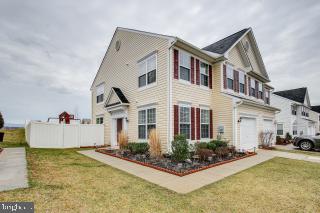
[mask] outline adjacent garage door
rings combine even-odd
[[[240,129],[240,148],[246,150],[251,150],[258,147],[258,142],[257,127],[257,123],[255,118],[241,118]]]

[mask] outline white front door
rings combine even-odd
[[[258,140],[256,119],[254,118],[249,118],[243,117],[242,119],[241,117],[240,128],[240,149],[249,150],[253,150],[253,149],[258,147]]]

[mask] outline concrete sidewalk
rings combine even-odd
[[[79,151],[82,154],[101,162],[109,165],[113,167],[129,173],[136,176],[153,183],[179,193],[188,193],[209,184],[213,183],[226,177],[234,174],[268,160],[274,157],[268,153],[260,153],[257,155],[222,165],[181,177],[177,176],[171,174],[130,162],[106,155],[96,152],[93,150]]]
[[[21,147],[17,148],[5,148],[1,154],[0,155],[0,191],[4,191],[9,190],[20,188],[24,188],[28,187],[27,170],[26,156],[25,149],[24,147]]]
[[[280,157],[292,159],[298,160],[302,160],[311,162],[320,163],[320,157],[303,154],[293,153],[280,151],[262,150],[257,151],[266,155],[271,155],[275,157]]]

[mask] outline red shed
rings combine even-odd
[[[59,115],[59,123],[61,123],[70,124],[70,120],[73,120],[74,119],[74,115],[70,114],[65,111],[63,112]]]

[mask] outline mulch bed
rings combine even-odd
[[[145,157],[143,158],[138,158],[142,155],[130,155],[124,156],[118,153],[119,151],[103,149],[96,149],[96,153],[97,152],[104,154],[124,160],[148,167],[172,174],[180,177],[211,168],[245,158],[256,155],[256,153],[249,152],[243,153],[238,153],[234,156],[230,156],[223,159],[216,159],[210,162],[206,161],[189,162],[180,163],[180,168],[178,163],[174,163],[168,158],[157,159],[153,159]]]

